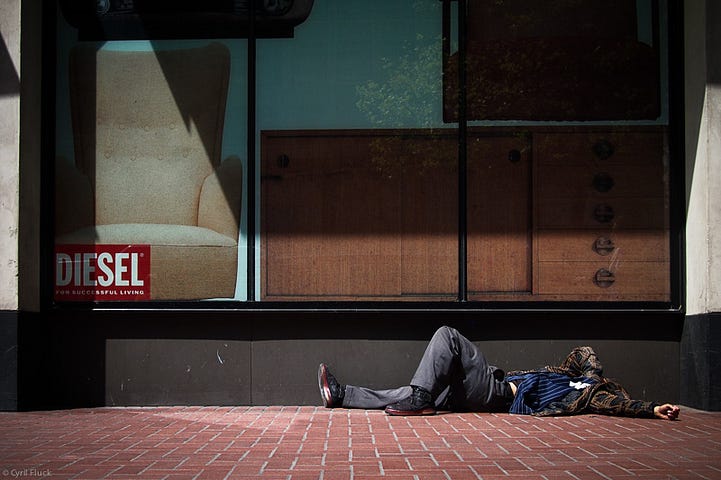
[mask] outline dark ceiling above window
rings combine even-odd
[[[109,40],[207,38],[247,38],[252,31],[257,38],[287,38],[293,36],[294,28],[306,20],[313,6],[313,0],[80,0],[60,0],[60,6],[64,17],[70,24],[79,29],[79,40]],[[255,12],[255,23],[250,25],[251,10]]]

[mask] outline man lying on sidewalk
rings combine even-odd
[[[319,390],[325,407],[362,408],[366,409],[383,408],[388,415],[433,415],[438,410],[486,412],[505,412],[546,416],[590,413],[676,420],[681,409],[674,405],[633,400],[621,385],[604,377],[601,363],[591,347],[576,347],[560,366],[526,371],[512,372],[507,375],[501,370],[489,364],[484,356],[474,344],[455,329],[445,326],[438,329],[430,341],[409,385],[389,390],[378,390],[350,385],[341,385],[330,372],[326,364],[320,364],[318,371]]]

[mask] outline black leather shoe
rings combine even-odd
[[[420,387],[412,386],[413,390],[411,395],[400,401],[390,405],[385,408],[385,414],[397,416],[407,416],[434,415],[436,411],[430,392]]]
[[[320,392],[324,407],[328,408],[341,407],[345,392],[345,387],[339,384],[335,378],[330,372],[326,364],[320,363],[318,370],[318,383]]]

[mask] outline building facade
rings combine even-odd
[[[716,378],[719,342],[721,213],[716,185],[720,179],[718,22],[721,12],[713,2],[669,0],[553,1],[540,8],[518,1],[331,2],[326,0],[271,2],[98,2],[95,9],[71,0],[43,3],[12,0],[1,5],[0,98],[2,169],[0,340],[0,408],[6,410],[109,405],[221,404],[228,405],[318,404],[315,367],[328,361],[342,380],[381,388],[407,383],[432,331],[444,323],[458,327],[503,369],[532,368],[559,362],[575,344],[593,344],[611,377],[620,378],[634,396],[716,411],[721,404]]]

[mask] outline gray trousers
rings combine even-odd
[[[437,408],[458,411],[507,411],[513,398],[510,386],[503,379],[504,373],[496,367],[489,365],[485,357],[473,343],[453,328],[444,326],[437,330],[430,341],[411,381],[409,386],[385,390],[375,390],[364,387],[347,385],[342,407],[371,409],[384,407],[408,397],[412,390],[411,385],[422,387],[431,392]]]

